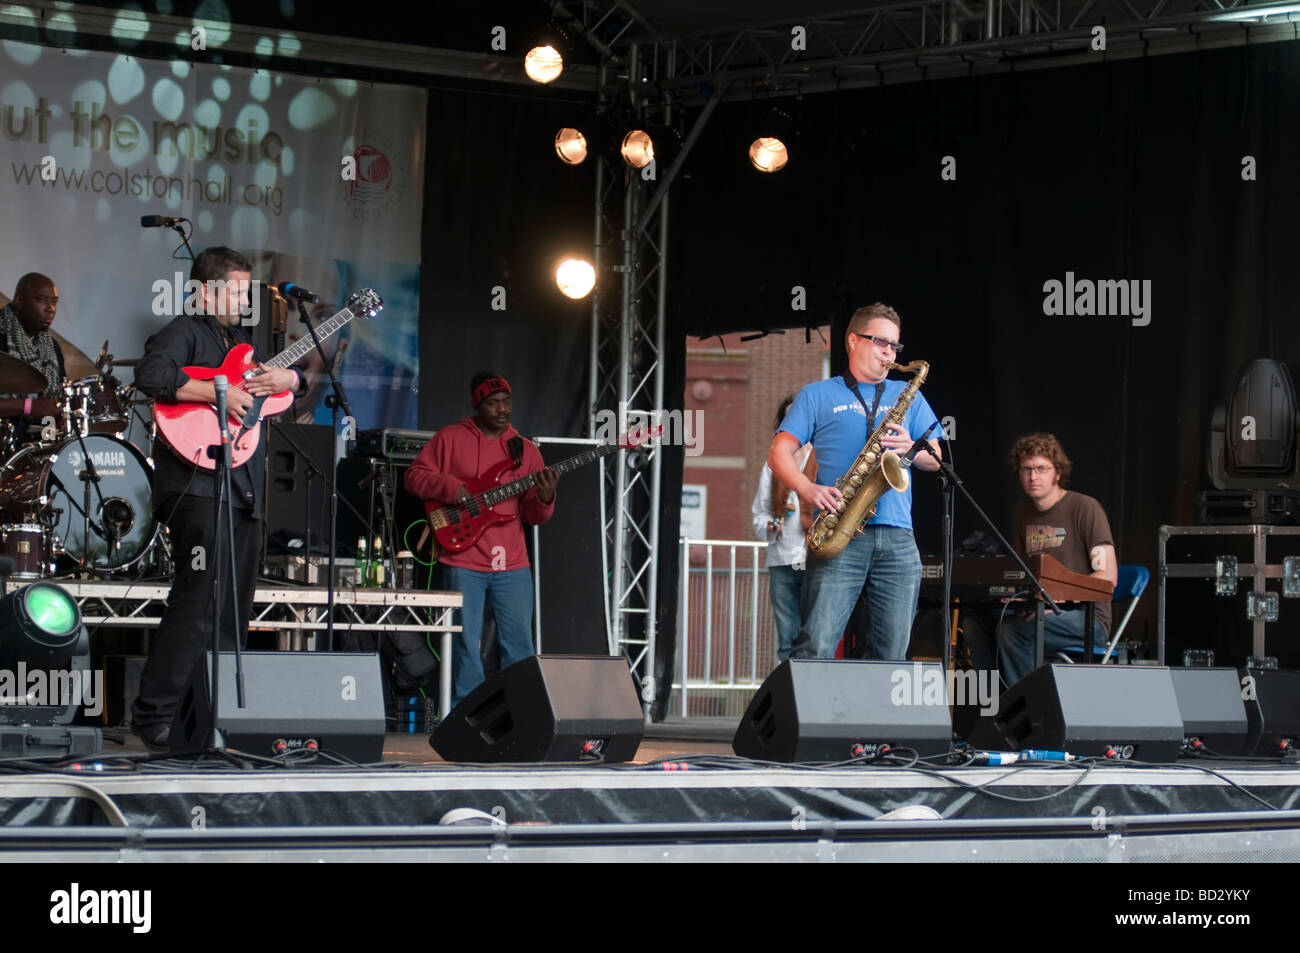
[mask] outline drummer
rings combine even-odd
[[[19,279],[11,302],[0,309],[0,347],[6,353],[23,361],[44,376],[47,385],[37,391],[33,384],[33,397],[0,397],[0,417],[19,417],[38,421],[48,417],[57,417],[60,409],[58,399],[65,374],[63,355],[49,331],[57,312],[58,291],[51,279],[39,273],[27,273]],[[14,393],[14,388],[4,387],[0,391]]]

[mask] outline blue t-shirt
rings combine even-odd
[[[861,452],[871,434],[907,386],[907,381],[888,379],[874,419],[868,427],[865,409],[841,376],[809,384],[800,390],[779,429],[793,436],[801,445],[811,442],[817,454],[817,484],[830,486],[835,484]],[[911,529],[911,484],[903,493],[888,490],[881,496],[875,516],[868,522]],[[937,419],[923,394],[917,393],[908,410],[902,423],[913,440],[921,436]],[[875,384],[859,383],[859,390],[869,409],[875,395]],[[938,428],[929,435],[934,440],[939,434]]]

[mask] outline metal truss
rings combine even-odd
[[[666,198],[669,178],[662,169],[653,169],[653,179],[610,156],[597,158],[595,239],[598,286],[593,299],[590,398],[590,435],[596,437],[604,414],[616,413],[619,431],[658,421],[662,415],[668,209]],[[603,519],[608,575],[607,587],[610,651],[627,657],[642,687],[642,701],[647,717],[657,694],[654,673],[661,474],[662,451],[656,442],[626,453],[604,471]],[[627,88],[615,90],[614,96],[627,96],[626,108],[635,121],[670,121],[666,108],[653,117],[637,92],[640,60],[636,47],[630,52]]]
[[[1094,63],[1104,60],[1300,38],[1300,11],[1291,3],[1230,0],[886,0],[828,15],[783,18],[726,29],[708,29],[676,35],[658,31],[625,0],[583,0],[566,10],[589,39],[603,31],[613,37],[611,54],[620,54],[619,44],[640,43],[646,48],[647,81],[684,103],[699,103],[721,82],[726,100],[787,95],[1029,68]],[[1105,50],[1095,49],[1094,27],[1105,28]]]
[[[462,607],[462,596],[460,592],[406,591],[379,589],[339,588],[334,595],[334,631],[437,633],[440,638],[440,653],[444,662],[439,671],[439,713],[443,718],[451,709],[451,636],[461,628],[452,624],[453,610]],[[103,626],[151,629],[159,625],[169,591],[168,585],[107,581],[86,581],[51,579],[71,595],[80,609],[83,623],[93,629]],[[328,593],[325,587],[304,588],[260,586],[256,589],[250,626],[300,633],[323,633],[328,627]]]

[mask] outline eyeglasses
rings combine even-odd
[[[1031,474],[1042,476],[1054,470],[1054,466],[1050,465],[1041,465],[1030,467],[1020,467],[1018,472],[1022,475],[1027,476]]]
[[[885,348],[890,349],[896,354],[901,354],[904,348],[903,344],[879,336],[863,334],[856,332],[852,332],[855,336],[865,339]]]

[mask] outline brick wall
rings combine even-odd
[[[752,539],[750,510],[760,471],[772,439],[775,412],[782,398],[807,383],[823,378],[827,345],[815,330],[807,343],[802,328],[742,343],[739,335],[688,341],[685,409],[702,413],[701,455],[685,458],[684,482],[708,485],[707,536],[714,539]]]

